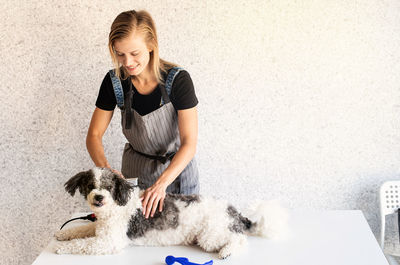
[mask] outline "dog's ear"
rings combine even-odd
[[[115,173],[114,176],[113,180],[115,184],[114,189],[112,195],[113,199],[117,202],[118,205],[122,206],[126,205],[130,198],[130,192],[133,188],[130,183],[123,178],[119,176]]]
[[[66,191],[72,196],[74,196],[75,193],[77,188],[81,189],[79,190],[81,191],[83,183],[87,182],[85,181],[91,176],[90,171],[84,171],[77,174],[68,180],[64,185]]]

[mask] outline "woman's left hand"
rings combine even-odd
[[[144,194],[143,195],[140,199],[142,200],[143,212],[143,216],[144,214],[147,219],[151,213],[151,217],[153,217],[157,208],[158,202],[159,204],[159,209],[160,213],[163,209],[163,207],[164,199],[166,195],[166,188],[168,187],[162,184],[155,183],[154,185],[145,190]]]

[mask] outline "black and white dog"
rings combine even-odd
[[[65,183],[65,189],[73,196],[77,188],[86,199],[97,218],[97,221],[86,225],[59,231],[55,234],[56,239],[64,242],[57,242],[55,248],[57,254],[85,254],[98,255],[118,253],[129,244],[151,246],[183,245],[196,244],[206,251],[211,252],[218,252],[219,258],[225,258],[246,246],[247,240],[246,235],[256,235],[271,238],[276,238],[286,233],[287,213],[276,201],[258,202],[253,208],[254,218],[246,218],[227,202],[197,195],[185,195],[167,194],[164,201],[164,208],[162,212],[156,211],[154,217],[145,218],[142,213],[142,204],[140,198],[144,191],[132,186],[129,182],[106,168],[94,168],[87,171],[79,173]]]

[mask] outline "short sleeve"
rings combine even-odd
[[[107,73],[104,78],[100,87],[98,96],[96,102],[95,106],[103,110],[111,111],[115,109],[116,104],[116,100],[113,89],[110,75]]]
[[[186,70],[181,70],[177,75],[174,80],[171,90],[170,98],[173,105],[176,110],[181,110],[190,108],[194,107],[198,104],[198,100],[196,96],[193,83],[191,78],[189,74]]]

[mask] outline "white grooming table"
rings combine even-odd
[[[65,265],[69,264],[80,265],[88,265],[92,264],[99,265],[133,265],[137,264],[144,265],[163,265],[166,256],[171,255],[178,257],[187,257],[193,263],[204,263],[212,259],[215,264],[243,265],[252,264],[277,265],[389,265],[361,211],[355,210],[347,211],[323,211],[301,210],[291,210],[289,223],[290,229],[290,235],[288,239],[279,241],[253,237],[248,238],[249,242],[248,247],[241,255],[229,257],[225,260],[218,260],[216,253],[205,253],[199,247],[185,246],[157,247],[147,247],[133,246],[125,248],[123,252],[117,255],[95,256],[73,255],[60,255],[50,252],[51,246],[55,240],[54,238],[48,246],[32,264],[37,265]],[[67,225],[76,225],[88,222],[89,221],[74,221]],[[82,216],[87,213],[73,215]],[[178,265],[181,263],[173,263]]]

